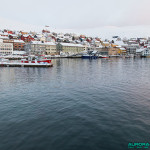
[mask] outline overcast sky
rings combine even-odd
[[[21,29],[21,28],[26,29],[33,29],[37,30],[45,26],[45,25],[49,25],[51,30],[56,29],[64,31],[70,31],[81,32],[87,34],[98,36],[102,34],[107,34],[108,31],[113,32],[110,34],[119,34],[124,31],[131,33],[133,30],[136,34],[138,30],[140,35],[142,31],[143,36],[149,36],[146,34],[150,34],[149,28],[150,26],[150,0],[73,0],[27,0],[23,1],[19,0],[1,0],[0,19],[0,28],[13,28],[15,27]],[[137,31],[134,30],[137,29]]]

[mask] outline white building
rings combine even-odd
[[[137,49],[136,52],[136,54],[141,56],[144,57],[150,57],[150,49],[146,48],[140,48],[142,49]]]
[[[11,43],[3,43],[3,41],[4,40],[0,39],[0,55],[12,55],[13,53],[13,44]]]

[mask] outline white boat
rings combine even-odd
[[[99,55],[99,58],[109,58],[109,56],[107,55]]]
[[[21,62],[15,61],[17,62],[4,61],[0,61],[0,67],[52,67],[53,66],[51,62],[52,61],[47,59],[37,60],[38,59],[32,60],[32,56],[31,58],[29,55],[28,60],[24,59],[21,60]]]

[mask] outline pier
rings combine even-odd
[[[54,65],[52,64],[48,64],[47,62],[47,64],[33,63],[0,63],[0,67],[51,67]]]

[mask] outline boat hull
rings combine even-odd
[[[83,59],[97,59],[99,57],[97,56],[82,56]]]
[[[0,62],[0,67],[51,67],[54,66],[50,63],[4,63]]]
[[[102,55],[100,56],[98,57],[100,58],[109,58],[109,56]]]
[[[43,62],[47,63],[51,63],[51,60],[44,59],[46,60],[37,61],[37,63],[39,63]],[[28,60],[24,60],[26,61],[21,61],[21,63],[30,63]],[[31,61],[31,63],[36,63],[35,61]]]

